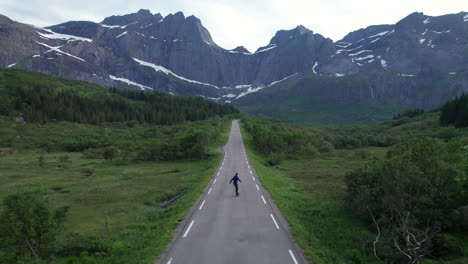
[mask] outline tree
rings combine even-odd
[[[44,259],[46,260],[51,258],[56,247],[57,237],[66,218],[69,207],[63,207],[53,210],[49,206],[45,198],[37,193],[20,193],[7,196],[3,202],[3,211],[0,216],[0,247],[3,251],[3,257],[0,253],[1,260],[7,263],[16,263],[16,261],[25,258]]]
[[[374,245],[375,254],[377,258],[392,259],[399,263],[419,263],[421,259],[431,253],[434,248],[433,239],[437,233],[452,228],[451,214],[466,205],[468,181],[468,160],[463,146],[458,142],[445,143],[439,140],[428,138],[412,138],[394,147],[384,160],[375,160],[365,168],[353,171],[346,176],[346,182],[348,189],[348,203],[352,210],[376,226],[377,236]]]
[[[117,157],[120,151],[119,149],[113,146],[108,146],[110,147],[105,148],[103,155],[106,160],[112,160]]]

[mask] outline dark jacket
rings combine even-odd
[[[236,184],[237,186],[238,181],[241,182],[242,182],[238,176],[236,174],[230,181],[229,183],[233,182],[235,186]]]

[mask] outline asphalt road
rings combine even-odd
[[[275,264],[301,263],[302,259],[271,206],[271,202],[259,182],[254,170],[248,161],[237,121],[233,121],[229,141],[225,147],[224,160],[199,201],[195,206],[193,212],[185,223],[180,233],[160,263],[164,264]],[[239,190],[240,196],[236,197],[233,184],[229,184],[230,180],[237,171],[240,177]]]

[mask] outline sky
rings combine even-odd
[[[57,24],[73,20],[84,20],[98,22],[111,15],[122,15],[136,12],[140,9],[148,9],[153,13],[160,13],[164,16],[181,11],[187,16],[194,15],[199,18],[211,34],[214,41],[220,46],[228,50],[242,45],[251,51],[255,51],[259,47],[267,45],[277,31],[283,29],[291,29],[301,24],[317,33],[336,41],[342,38],[348,33],[370,25],[385,24],[393,24],[415,11],[434,16],[464,11],[468,11],[468,0],[462,0],[348,0],[130,0],[29,0],[0,0],[0,13],[14,20],[43,27]]]

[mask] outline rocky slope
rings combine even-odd
[[[468,12],[434,17],[415,12],[394,25],[376,25],[352,32],[336,43],[302,26],[289,30],[278,31],[269,44],[251,53],[242,46],[228,51],[217,45],[199,19],[193,16],[186,17],[181,12],[163,17],[159,14],[152,14],[146,9],[133,14],[105,18],[101,23],[73,21],[45,28],[41,28],[12,21],[0,15],[0,66],[21,68],[73,79],[85,80],[109,87],[116,86],[127,88],[152,89],[171,93],[200,95],[223,102],[234,102],[241,105],[261,99],[266,105],[273,96],[275,100],[291,96],[307,96],[324,98],[313,103],[349,104],[368,99],[373,100],[390,99],[412,107],[432,108],[455,96],[468,91]],[[276,87],[283,87],[281,93],[272,94]],[[289,87],[285,93],[284,87]]]

